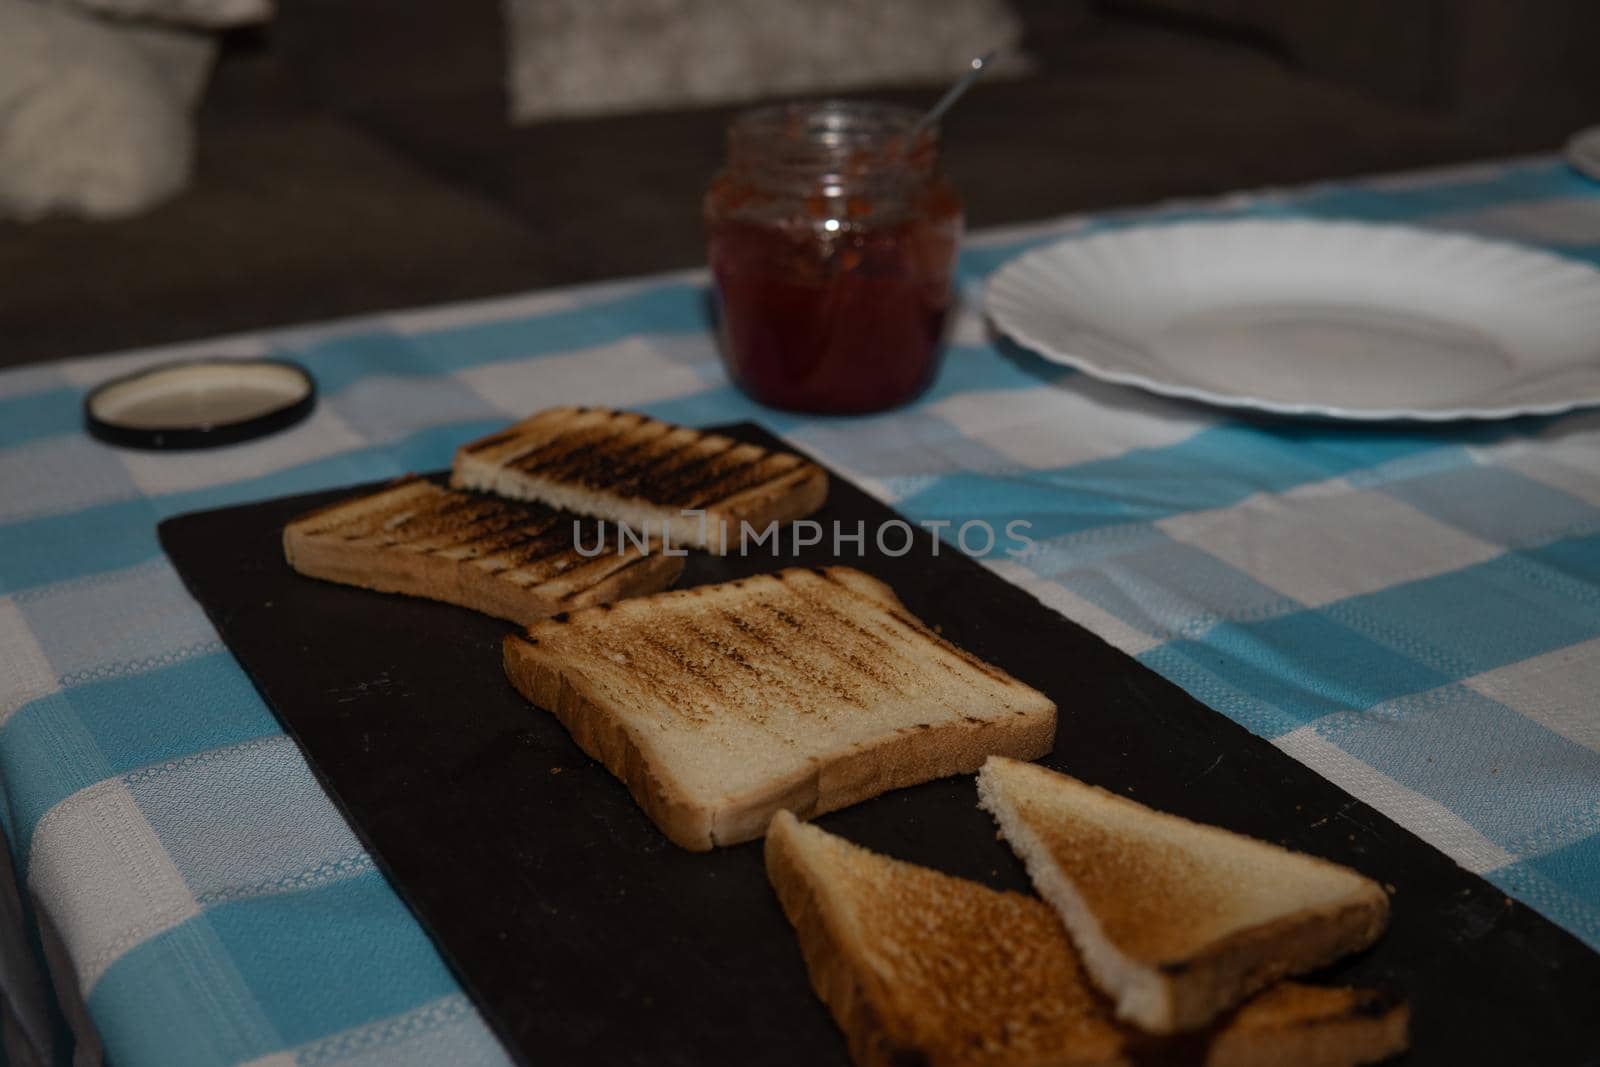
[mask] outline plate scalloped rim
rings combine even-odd
[[[1526,245],[1458,232],[1369,221],[1249,217],[1156,222],[1079,232],[1021,254],[1004,264],[985,284],[985,313],[997,329],[1043,358],[1114,384],[1134,387],[1160,395],[1229,408],[1241,408],[1274,414],[1375,422],[1390,421],[1444,422],[1470,420],[1493,420],[1563,413],[1600,404],[1600,387],[1589,393],[1512,404],[1442,407],[1352,407],[1310,400],[1298,401],[1263,398],[1165,379],[1068,349],[1016,319],[1016,303],[1006,307],[1007,300],[1021,301],[1007,291],[1020,279],[1049,272],[1048,262],[1070,247],[1132,235],[1145,236],[1157,231],[1192,232],[1199,228],[1267,228],[1332,233],[1415,238],[1432,244],[1447,243],[1514,256],[1527,262],[1537,260],[1572,279],[1586,276],[1600,300],[1600,271],[1585,262]],[[1597,342],[1592,357],[1600,364],[1600,346]]]

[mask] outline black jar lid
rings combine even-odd
[[[303,420],[315,407],[316,385],[309,373],[296,363],[273,359],[234,359],[216,358],[166,363],[109,381],[92,390],[84,399],[84,421],[90,434],[100,440],[124,447],[165,450],[206,448],[238,443],[280,431]]]

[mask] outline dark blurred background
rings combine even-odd
[[[286,0],[267,22],[226,31],[194,119],[194,170],[188,189],[148,211],[108,222],[63,218],[0,223],[0,363],[17,363],[388,308],[432,303],[702,263],[698,197],[721,159],[723,126],[740,104],[649,100],[649,109],[585,114],[582,77],[566,87],[566,117],[542,117],[508,97],[507,9],[495,0]],[[1137,0],[1133,2],[1008,0],[1030,69],[986,80],[946,120],[946,162],[976,227],[1176,197],[1554,149],[1579,126],[1600,120],[1600,5],[1588,0],[1306,0]],[[596,58],[591,18],[586,48],[561,51],[561,11],[522,0],[522,23],[550,54],[624,75],[644,70],[656,50],[675,47],[655,24],[627,20],[627,0],[604,0],[617,36]],[[917,87],[846,92],[926,105],[940,92],[934,78]],[[532,121],[511,122],[513,103]]]

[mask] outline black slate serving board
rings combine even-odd
[[[614,778],[577,748],[553,717],[527,704],[502,677],[499,644],[509,625],[462,609],[323,583],[295,575],[281,558],[280,527],[293,516],[357,491],[346,489],[180,516],[160,525],[160,542],[228,645],[512,1053],[524,1063],[692,1064],[845,1062],[845,1043],[809,987],[796,942],[765,880],[759,842],[701,855],[669,844]],[[1394,889],[1391,930],[1373,950],[1315,976],[1329,983],[1381,984],[1406,992],[1413,1004],[1413,1050],[1405,1063],[1600,1063],[1600,955],[1343,791],[946,545],[935,555],[926,535],[910,555],[848,560],[890,582],[912,610],[951,639],[1048,693],[1061,709],[1056,751],[1042,762],[1156,806],[1347,863]],[[971,777],[905,789],[821,818],[820,825],[879,851],[1003,888],[1028,889],[1025,873],[977,805]],[[720,581],[785,565],[833,563],[826,544],[794,556],[690,557],[679,586]],[[838,476],[819,521],[866,522],[869,532],[896,515]],[[779,443],[759,427],[742,423],[723,432],[770,446]]]

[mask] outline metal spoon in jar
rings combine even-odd
[[[996,54],[996,50],[991,50],[970,60],[970,67],[914,126],[907,134],[904,142],[907,149],[916,144],[920,136],[938,122],[945,113],[967,92]]]

